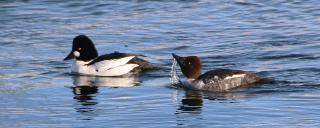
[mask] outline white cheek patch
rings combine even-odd
[[[238,74],[236,75],[228,76],[225,78],[223,79],[229,79],[238,78],[242,78],[247,74]]]
[[[73,54],[75,57],[79,57],[80,55],[81,54],[77,51],[74,51]]]

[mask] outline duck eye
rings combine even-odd
[[[79,51],[83,48],[78,48],[78,52]]]

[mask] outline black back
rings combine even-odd
[[[101,61],[107,60],[118,59],[130,56],[139,56],[135,54],[122,53],[116,52],[115,52],[114,53],[102,55],[98,57],[86,65],[91,65]]]

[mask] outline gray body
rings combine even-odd
[[[213,70],[209,71],[202,75],[198,78],[194,80],[191,80],[187,86],[187,87],[199,90],[212,91],[220,92],[227,91],[240,87],[250,86],[251,85],[261,80],[262,79],[255,74],[251,72],[242,71],[240,70],[220,69],[215,69],[217,70]]]

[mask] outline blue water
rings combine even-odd
[[[18,127],[32,127],[36,128],[53,127],[203,127],[320,127],[320,35],[320,0],[273,0],[269,1],[247,0],[173,0],[91,1],[55,1],[47,0],[31,1],[5,0],[0,2],[0,118],[0,126],[13,128]],[[71,51],[72,39],[79,34],[86,34],[93,40],[100,54],[116,51],[144,54],[149,61],[162,65],[163,69],[144,73],[135,79],[117,78],[101,78],[69,75],[71,62],[61,60]],[[238,89],[228,93],[210,93],[170,88],[170,70],[172,61],[171,52],[181,55],[196,55],[201,57],[205,71],[216,68],[226,68],[253,71],[264,77],[274,78],[276,82],[272,84],[264,84],[246,88]]]

